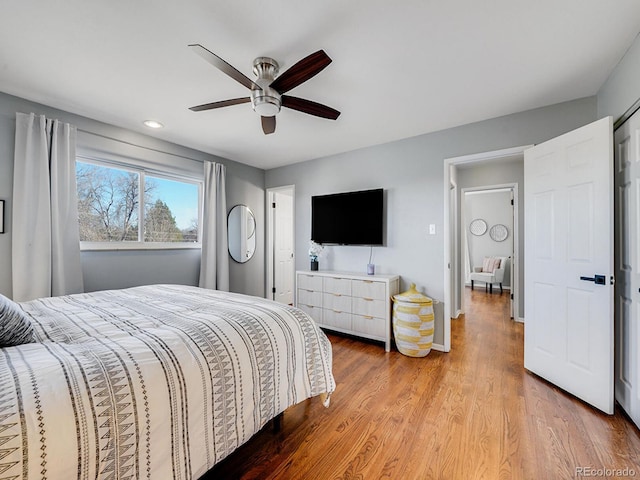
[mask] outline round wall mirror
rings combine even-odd
[[[235,205],[230,211],[228,215],[228,247],[231,258],[238,263],[244,263],[251,259],[255,252],[256,246],[256,223],[254,215],[250,209],[244,205]]]

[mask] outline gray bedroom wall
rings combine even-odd
[[[593,121],[597,118],[596,97],[590,97],[488,120],[386,144],[266,171],[265,188],[295,184],[296,234],[296,269],[309,269],[308,248],[310,233],[310,199],[312,195],[380,187],[386,190],[386,246],[373,248],[373,259],[377,273],[395,273],[401,275],[401,289],[405,289],[413,282],[426,294],[441,302],[444,298],[443,175],[443,161],[447,158],[542,142]],[[367,247],[335,246],[326,248],[326,256],[320,259],[320,268],[361,272],[365,273],[370,251]],[[436,307],[435,343],[443,344],[443,308],[440,302]],[[436,224],[436,235],[428,235],[428,224]]]
[[[228,160],[151,137],[5,94],[0,92],[0,200],[6,200],[6,234],[0,234],[0,293],[10,296],[12,292],[11,273],[11,225],[13,221],[11,210],[15,125],[15,112],[43,114],[76,125],[78,129],[98,135],[96,139],[107,137],[119,151],[113,153],[127,154],[133,148],[146,151],[151,156],[155,150],[161,156],[174,158],[176,165],[186,162],[190,164],[207,161],[215,161],[225,164],[227,171],[227,209],[238,203],[246,204],[255,212],[258,229],[258,247],[254,259],[242,265],[230,264],[230,287],[232,291],[264,296],[264,171]],[[125,287],[153,283],[197,284],[200,265],[200,250],[147,250],[143,251],[82,251],[83,271],[86,291]],[[92,135],[84,135],[85,139]]]
[[[598,116],[602,117],[611,115],[616,120],[632,106],[640,97],[640,36],[638,36],[600,89],[597,95]]]
[[[520,291],[518,311],[519,318],[524,318],[524,237],[524,159],[515,159],[507,162],[483,162],[471,167],[456,168],[457,174],[458,194],[461,195],[462,188],[468,188],[494,185],[513,184],[518,184],[518,207],[519,224],[518,233],[520,258],[519,263],[519,279]],[[460,303],[454,305],[455,309],[460,309]],[[462,201],[459,197],[458,206],[462,205]],[[464,258],[460,249],[459,251],[460,258]]]
[[[259,169],[235,162],[227,162],[227,181],[226,185],[227,203],[227,211],[231,210],[234,205],[243,204],[249,207],[254,214],[256,221],[256,250],[254,256],[244,264],[237,263],[230,257],[230,290],[234,292],[243,293],[260,297],[265,297],[265,232],[266,228],[265,203],[264,170]]]

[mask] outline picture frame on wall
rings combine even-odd
[[[0,200],[0,234],[5,234],[4,219],[5,202],[4,200]]]

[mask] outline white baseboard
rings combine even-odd
[[[432,343],[432,350],[443,352],[445,352],[446,351],[444,347],[444,345],[434,343],[433,345]]]
[[[525,323],[525,319],[522,317],[518,317],[514,319],[516,321],[520,323]]]

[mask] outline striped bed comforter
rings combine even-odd
[[[266,423],[289,406],[321,394],[328,405],[328,396],[336,387],[331,371],[331,345],[323,332],[300,310],[259,298],[185,286],[159,285],[42,299],[20,304],[33,321],[37,343],[0,349],[0,479],[127,479],[131,478],[166,479],[196,479],[246,441]]]

